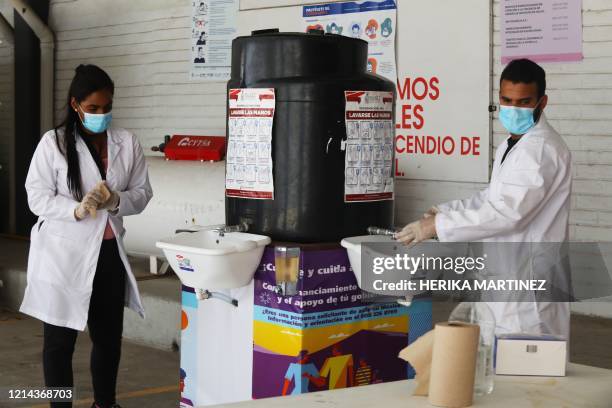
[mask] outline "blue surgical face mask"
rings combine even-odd
[[[112,118],[112,111],[104,114],[93,114],[85,112],[79,107],[84,116],[82,123],[84,127],[88,130],[93,133],[101,133],[107,130],[111,122]]]
[[[500,111],[499,118],[502,124],[510,134],[521,135],[526,133],[535,126],[534,112],[539,104],[539,101],[535,108],[528,108],[500,105]]]

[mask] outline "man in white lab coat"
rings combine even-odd
[[[437,236],[442,242],[469,242],[480,241],[492,243],[508,242],[517,243],[562,243],[568,240],[568,225],[572,174],[570,151],[561,137],[548,123],[544,114],[547,103],[545,72],[538,64],[526,59],[521,59],[510,62],[501,74],[499,96],[500,104],[499,119],[509,133],[509,137],[497,148],[489,186],[471,197],[442,204],[430,208],[423,218],[407,225],[398,235],[398,240],[407,244],[419,242]],[[494,302],[489,304],[496,318],[497,333],[514,332],[546,333],[569,336],[569,303],[534,302]],[[511,271],[521,261],[509,256],[490,263],[492,267],[501,270]],[[517,278],[513,271],[507,279]],[[497,251],[504,251],[503,244],[498,246]]]

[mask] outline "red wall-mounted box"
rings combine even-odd
[[[173,135],[168,143],[164,146],[164,152],[166,159],[173,160],[213,161],[219,161],[223,159],[225,154],[225,137],[219,136],[204,136],[182,135]]]

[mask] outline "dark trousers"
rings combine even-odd
[[[115,403],[116,382],[121,351],[126,274],[124,266],[120,258],[116,240],[103,240],[93,284],[93,288],[88,315],[88,327],[93,346],[91,354],[90,366],[95,399],[96,403],[103,407],[109,406]],[[78,332],[72,329],[44,323],[43,367],[46,387],[74,387],[72,358]],[[72,407],[72,403],[55,403],[50,404],[54,408]]]

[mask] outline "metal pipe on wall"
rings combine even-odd
[[[41,65],[40,76],[40,128],[44,131],[51,129],[55,126],[53,118],[54,112],[54,56],[55,41],[53,33],[50,29],[39,17],[24,0],[10,0],[15,10],[29,26],[38,38],[40,42]]]
[[[9,198],[8,203],[8,233],[13,234],[16,232],[16,225],[15,192],[16,188],[14,179],[15,169],[15,154],[14,131],[14,126],[10,126],[13,130],[9,136],[10,140],[8,144],[9,148],[8,161],[8,169],[0,169],[0,171],[8,171],[9,186],[8,191]],[[10,47],[14,46],[14,30],[3,14],[0,13],[0,44],[9,46]]]

